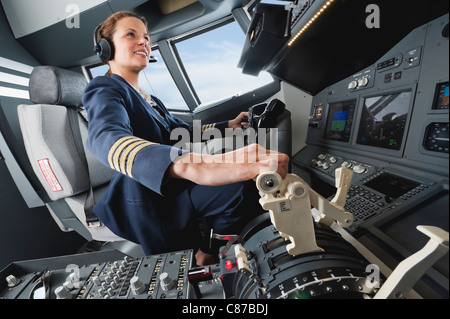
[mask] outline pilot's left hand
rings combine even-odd
[[[228,128],[233,128],[231,129],[240,128],[248,128],[248,122],[243,120],[246,118],[248,118],[248,112],[241,112],[235,119],[228,121]]]

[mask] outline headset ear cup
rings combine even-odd
[[[98,54],[100,58],[104,61],[109,61],[113,59],[114,55],[114,48],[112,44],[107,39],[103,38],[101,38],[98,44],[100,48],[100,52]]]

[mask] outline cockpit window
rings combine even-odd
[[[273,82],[273,78],[266,72],[261,72],[258,77],[251,76],[243,74],[241,69],[237,67],[245,38],[245,34],[240,28],[237,22],[234,21],[223,26],[176,43],[177,50],[189,77],[201,103],[200,106],[208,105],[218,101],[226,99],[238,94],[242,94],[269,83]]]

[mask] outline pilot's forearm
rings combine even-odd
[[[185,153],[172,164],[168,169],[168,177],[186,179],[198,184],[215,186],[229,184],[252,179],[262,172],[267,171],[277,171],[282,177],[286,177],[289,158],[287,155],[275,152],[270,152],[256,145],[252,145],[229,153],[215,155],[207,154]]]

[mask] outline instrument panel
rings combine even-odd
[[[341,166],[352,169],[354,174],[346,208],[355,216],[355,222],[351,229],[356,234],[383,221],[387,221],[408,211],[430,199],[439,192],[448,190],[448,172],[449,126],[448,37],[443,30],[448,27],[448,14],[412,32],[372,65],[343,80],[336,83],[314,96],[310,113],[307,141],[307,147],[294,156],[293,161],[298,168],[303,169],[327,184],[333,185],[334,171]],[[329,189],[324,189],[325,195]]]

